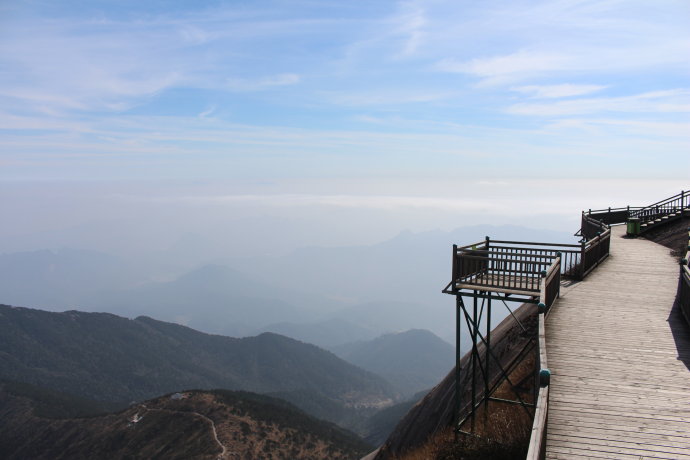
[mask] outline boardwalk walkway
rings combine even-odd
[[[613,227],[610,257],[583,281],[563,290],[547,321],[546,334],[548,365],[552,372],[548,418],[547,459],[601,458],[632,459],[662,458],[667,459],[690,459],[690,331],[678,312],[671,312],[677,288],[678,266],[666,248],[644,239],[623,239],[624,227]]]

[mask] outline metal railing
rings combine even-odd
[[[560,272],[562,276],[578,278],[582,250],[581,245],[575,244],[549,243],[508,241],[500,240],[491,240],[491,244],[493,248],[514,253],[517,258],[525,254],[530,255],[552,257],[561,256]]]
[[[607,223],[603,220],[599,220],[605,218],[610,221],[612,220],[610,215],[602,214],[592,214],[588,213],[582,213],[580,234],[586,241],[594,238],[609,228],[610,228],[611,223]],[[614,215],[615,216],[622,216],[621,212]],[[627,218],[626,216],[622,222],[626,222]],[[621,222],[613,222],[617,224]]]
[[[594,210],[590,209],[582,214],[582,222],[579,234],[588,239],[593,238],[597,232],[597,225],[602,224],[608,226],[636,222],[638,226],[629,227],[628,235],[635,235],[642,234],[651,229],[663,224],[667,221],[690,215],[690,191],[682,191],[678,194],[644,207],[636,207],[632,206]]]
[[[673,196],[639,209],[635,210],[630,213],[630,217],[647,218],[654,218],[658,216],[677,212],[690,207],[690,192],[682,191],[678,194]]]
[[[643,208],[637,209],[631,212],[629,218],[634,219],[639,219],[641,223],[641,232],[645,231],[664,223],[669,219],[682,217],[687,214],[690,215],[690,192],[686,191],[681,191],[680,193],[671,197],[652,204]]]
[[[552,265],[546,271],[542,272],[543,281],[540,285],[540,305],[543,305],[544,310],[548,309],[560,295],[561,263],[561,258],[559,254],[553,261]]]
[[[610,248],[610,239],[611,231],[609,227],[605,231],[601,232],[595,237],[585,242],[582,242],[581,257],[582,262],[579,267],[580,271],[580,275],[579,279],[583,279],[606,258],[608,257]]]
[[[468,249],[460,248],[456,249],[455,263],[457,276],[454,278],[457,285],[467,285],[482,290],[489,288],[539,293],[541,288],[542,274],[551,267],[557,257],[543,254],[518,253],[518,251],[499,250],[491,247],[487,249]]]

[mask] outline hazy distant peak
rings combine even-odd
[[[207,264],[186,273],[180,276],[176,281],[183,282],[195,282],[202,281],[211,283],[211,282],[227,280],[233,278],[248,279],[247,276],[236,270],[225,265],[217,264]]]

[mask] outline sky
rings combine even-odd
[[[405,229],[420,231],[478,223],[515,223],[542,228],[577,229],[580,209],[645,204],[679,192],[690,185],[690,3],[686,1],[402,1],[59,1],[0,1],[0,211],[3,216],[0,252],[49,245],[136,248],[170,245],[183,233],[210,235],[246,254],[277,243],[284,249],[308,245],[365,244],[388,238]]]

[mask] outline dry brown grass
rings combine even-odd
[[[435,435],[421,447],[408,452],[402,456],[398,457],[393,456],[390,460],[424,460],[435,459],[446,446],[454,443],[455,439],[452,428],[448,428],[447,430]]]
[[[522,406],[511,404],[491,401],[486,408],[483,404],[478,410],[475,419],[474,431],[472,435],[461,433],[455,436],[451,427],[433,437],[423,446],[393,460],[478,460],[482,459],[501,460],[510,460],[518,458],[525,458],[527,452],[532,422],[531,408],[529,414]],[[505,399],[516,399],[516,391],[526,402],[532,402],[534,358],[527,358],[511,372],[510,378],[513,383],[524,381],[523,385],[516,389],[511,388],[507,381],[502,383],[493,396]],[[462,431],[470,431],[470,423],[469,419],[462,427]]]

